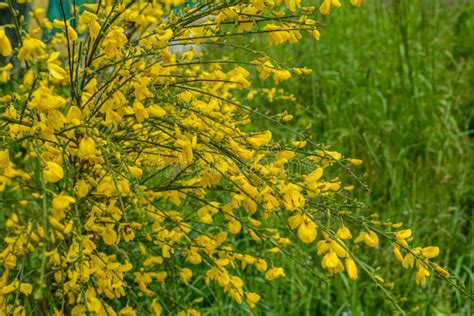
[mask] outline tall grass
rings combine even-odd
[[[369,192],[360,191],[355,194],[359,199],[382,214],[406,222],[416,230],[422,244],[436,244],[442,248],[442,262],[453,272],[458,274],[468,287],[472,286],[473,257],[472,212],[473,203],[472,160],[472,128],[473,106],[472,88],[474,70],[472,60],[473,3],[468,1],[421,0],[399,1],[367,0],[360,10],[345,6],[323,23],[328,25],[331,36],[323,36],[319,42],[308,41],[298,47],[289,47],[275,54],[276,59],[286,61],[291,65],[304,65],[314,69],[312,75],[304,79],[292,81],[282,87],[297,98],[299,104],[281,101],[268,102],[262,96],[255,101],[265,110],[273,113],[293,107],[292,111],[299,126],[311,124],[310,130],[318,141],[327,143],[349,156],[365,160],[366,182],[370,188]],[[393,310],[391,304],[383,299],[379,289],[369,281],[350,283],[338,276],[329,285],[310,276],[288,259],[287,268],[292,277],[279,283],[277,287],[264,293],[265,301],[271,303],[266,310],[290,314],[340,314],[350,311],[357,315],[364,311],[367,315],[385,314]],[[392,275],[383,275],[387,283],[397,280],[399,287],[393,290],[397,301],[406,310],[418,314],[449,313],[472,313],[471,302],[435,279],[425,288],[417,287],[409,274],[395,280],[401,273],[394,268]],[[312,260],[315,249],[308,249],[308,264],[318,264]],[[380,266],[386,265],[384,261],[374,263]]]

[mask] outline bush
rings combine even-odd
[[[363,163],[318,144],[310,137],[287,126],[292,116],[286,112],[273,116],[265,115],[240,102],[241,91],[250,88],[249,71],[257,71],[261,79],[272,79],[275,85],[284,80],[309,73],[309,69],[284,67],[263,52],[233,42],[234,37],[267,38],[269,45],[294,44],[305,34],[319,38],[318,23],[311,18],[319,12],[313,7],[302,7],[299,0],[273,1],[197,1],[192,7],[181,1],[143,2],[133,1],[86,4],[81,10],[75,9],[72,20],[45,20],[39,8],[30,13],[38,25],[28,31],[9,1],[8,8],[14,17],[14,30],[20,43],[18,49],[13,47],[4,28],[0,29],[1,53],[9,62],[2,70],[2,81],[7,82],[12,92],[2,95],[0,170],[1,248],[2,273],[0,298],[3,312],[17,314],[113,314],[127,315],[159,313],[199,314],[198,309],[213,304],[214,289],[221,289],[236,302],[254,308],[261,296],[245,286],[245,280],[263,276],[268,282],[283,277],[285,272],[278,264],[278,255],[294,256],[292,244],[315,245],[323,267],[329,275],[345,272],[350,279],[357,279],[361,270],[368,274],[390,298],[390,292],[379,272],[355,256],[359,247],[380,248],[380,237],[390,246],[396,260],[408,269],[416,268],[416,283],[424,285],[431,271],[453,283],[446,269],[429,261],[439,254],[438,246],[412,247],[412,230],[379,217],[349,195],[355,184],[363,185],[351,169]],[[273,139],[273,132],[255,130],[250,124],[256,120],[264,120],[293,134],[296,140],[288,143]],[[208,59],[209,53],[219,53],[221,47],[247,51],[250,60]],[[340,5],[338,0],[325,0],[318,10],[323,14]],[[349,173],[349,183],[342,183],[340,178]],[[362,1],[351,0],[358,7]]]

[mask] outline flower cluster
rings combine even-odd
[[[379,235],[392,241],[394,254],[404,267],[418,266],[417,282],[424,284],[432,266],[427,260],[439,254],[436,247],[410,249],[411,230],[394,231],[399,225],[389,222],[369,221],[352,211],[356,207],[346,195],[354,186],[343,184],[338,175],[362,163],[320,145],[286,125],[292,115],[285,113],[269,117],[240,102],[241,91],[251,87],[252,72],[264,80],[271,77],[275,84],[310,72],[307,68],[285,68],[265,53],[253,50],[235,40],[243,36],[268,41],[269,45],[298,42],[305,33],[319,39],[317,16],[341,5],[338,0],[324,0],[320,8],[303,7],[300,0],[198,1],[191,6],[188,1],[172,0],[109,0],[74,8],[72,19],[48,21],[40,8],[29,12],[38,24],[27,29],[15,13],[18,47],[13,46],[4,27],[0,28],[0,53],[10,62],[0,69],[0,81],[11,85],[13,92],[0,95],[0,224],[0,307],[7,314],[142,315],[176,312],[180,315],[198,315],[199,306],[213,303],[205,288],[220,288],[237,303],[253,308],[261,297],[246,286],[245,279],[261,274],[268,282],[285,276],[284,268],[278,267],[276,258],[292,243],[314,244],[323,268],[330,274],[346,272],[351,279],[359,278],[358,261],[351,250],[357,242],[379,248]],[[291,132],[296,141],[286,143],[276,140],[271,131],[255,131],[251,124],[255,119],[268,121]],[[247,61],[234,61],[225,57],[225,49],[244,49],[252,57]],[[295,163],[306,166],[295,173],[288,167]],[[217,50],[224,55],[220,59],[209,58]],[[353,243],[351,231],[361,231]],[[358,7],[361,1],[350,1]]]

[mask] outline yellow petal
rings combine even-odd
[[[101,235],[103,240],[106,245],[112,245],[116,243],[117,239],[117,234],[113,228],[113,227],[110,226],[105,229],[104,230]]]
[[[350,0],[350,2],[353,6],[360,7],[362,4],[362,0]]]
[[[349,159],[349,161],[352,165],[357,166],[362,165],[363,163],[363,161],[359,159]]]
[[[411,268],[413,268],[414,264],[414,256],[410,253],[408,253],[404,258],[402,262],[402,266],[406,269]]]
[[[7,35],[6,34],[5,29],[4,27],[0,27],[0,54],[5,57],[11,55],[12,51],[12,47],[9,39]]]
[[[95,157],[96,151],[96,144],[93,138],[89,137],[84,137],[86,138],[82,138],[79,144],[79,149],[77,153],[78,157],[85,160],[90,159]]]
[[[256,293],[252,292],[247,292],[246,295],[246,301],[250,308],[254,308],[256,303],[260,300],[260,295]]]
[[[56,64],[52,63],[48,63],[48,68],[50,73],[52,77],[58,80],[63,80],[65,77],[67,73],[62,67]]]
[[[368,231],[367,231],[364,237],[364,240],[367,245],[371,247],[377,247],[379,244],[379,239],[376,233],[370,230]]]
[[[141,169],[137,167],[132,166],[128,168],[134,177],[139,178],[143,175],[143,173],[142,169]]]
[[[330,250],[331,246],[331,243],[325,240],[322,240],[317,243],[317,254],[320,255],[324,254],[325,253]]]
[[[314,241],[316,239],[317,235],[317,231],[316,227],[317,227],[315,223],[311,221],[309,221],[301,224],[298,230],[298,235],[299,239],[305,243],[310,243]]]
[[[426,285],[426,277],[430,275],[429,271],[426,269],[422,267],[420,267],[417,272],[416,277],[416,283],[420,285]]]
[[[426,258],[429,259],[437,257],[439,254],[439,248],[434,246],[428,246],[430,247],[426,247],[421,250],[421,254]]]
[[[288,223],[291,229],[293,230],[297,228],[302,224],[304,219],[303,216],[299,215],[295,215],[288,218]]]
[[[343,244],[342,241],[331,240],[331,247],[338,256],[343,258],[347,256],[347,253],[343,246],[340,244]]]
[[[330,11],[331,7],[331,0],[324,0],[323,4],[320,6],[319,10],[321,14],[328,15]]]
[[[8,149],[6,150],[0,151],[0,170],[4,170],[7,169],[10,165],[9,151]]]
[[[334,269],[338,266],[342,264],[335,252],[331,251],[328,253],[327,253],[323,259],[322,264],[323,267],[327,269]]]
[[[27,283],[22,283],[20,286],[20,292],[26,295],[30,295],[32,291],[32,285]]]
[[[166,111],[164,109],[157,105],[152,105],[147,109],[151,116],[156,117],[162,117],[166,115]]]
[[[398,245],[393,244],[392,247],[393,252],[395,257],[397,261],[402,262],[403,262],[403,257],[401,253]]]
[[[230,233],[235,234],[239,233],[241,230],[241,223],[239,221],[235,220],[231,220],[228,224],[228,229]]]
[[[265,260],[263,259],[258,259],[255,264],[256,267],[258,271],[263,272],[265,272],[267,270],[268,266]]]
[[[336,237],[343,240],[351,239],[352,237],[352,235],[349,229],[345,226],[339,228],[336,234]]]
[[[353,259],[349,257],[348,256],[345,260],[345,265],[347,273],[350,279],[355,280],[358,278],[358,270],[356,265]]]
[[[159,304],[157,299],[154,299],[151,304],[152,310],[155,316],[160,316],[162,313],[162,308],[160,304]]]
[[[46,162],[46,167],[43,173],[45,182],[49,182],[54,183],[59,181],[60,180],[64,177],[64,173],[62,167],[58,164],[54,162]]]
[[[411,229],[405,229],[407,230],[403,230],[396,232],[394,234],[397,239],[406,239],[410,237],[411,237],[412,233]]]
[[[266,131],[266,132],[253,136],[248,138],[249,143],[254,146],[257,147],[263,146],[267,144],[271,141],[272,137],[272,135],[270,131]]]

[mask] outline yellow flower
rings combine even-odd
[[[71,203],[75,203],[76,200],[73,197],[65,195],[59,195],[54,197],[52,202],[53,208],[63,210],[68,208]]]
[[[354,280],[358,279],[358,270],[356,265],[354,261],[351,257],[347,257],[345,260],[345,267],[348,275],[350,279]]]
[[[136,118],[138,122],[142,122],[149,117],[149,113],[145,108],[141,102],[137,101],[138,102],[134,102],[133,106],[133,110]]]
[[[191,270],[188,268],[184,268],[180,270],[179,274],[180,278],[183,283],[188,283],[190,279],[191,279],[193,274]]]
[[[2,171],[8,168],[10,165],[11,164],[9,156],[9,150],[7,149],[5,150],[0,151],[0,171]]]
[[[99,313],[102,308],[102,304],[101,304],[100,300],[95,297],[87,297],[86,300],[88,309],[90,312]]]
[[[94,139],[90,137],[84,137],[86,138],[82,138],[79,144],[78,157],[81,159],[86,160],[95,158],[96,152],[96,145]]]
[[[20,288],[20,292],[26,295],[30,295],[32,291],[32,287],[33,288],[31,284],[25,283],[21,283]]]
[[[362,4],[363,0],[350,0],[350,2],[353,6],[360,7]]]
[[[228,229],[230,233],[235,234],[239,233],[241,230],[241,223],[237,220],[231,220],[228,224]]]
[[[411,229],[405,229],[407,230],[403,230],[395,232],[394,234],[397,239],[406,239],[410,237],[411,237],[412,233]]]
[[[119,315],[124,316],[136,316],[136,313],[133,308],[127,305],[127,306],[121,309],[119,313]]]
[[[256,135],[249,137],[248,140],[250,144],[256,147],[260,147],[266,145],[271,141],[272,137],[272,135],[270,131],[266,131],[266,132]]]
[[[341,227],[340,227],[336,233],[336,237],[342,240],[347,240],[352,238],[352,235],[349,229],[345,226]]]
[[[340,7],[341,5],[340,1],[338,0],[324,0],[323,4],[320,6],[319,10],[321,14],[328,15],[330,12],[332,6],[336,7]]]
[[[163,117],[166,115],[166,111],[164,109],[157,105],[152,105],[147,108],[148,113],[153,117]]]
[[[284,195],[283,198],[284,203],[287,210],[293,211],[299,208],[304,206],[306,201],[304,197],[301,193],[301,188],[291,183],[282,188],[282,190]]]
[[[257,262],[256,260],[255,265],[258,271],[263,272],[267,271],[268,266],[267,265],[266,261],[263,259],[257,259]]]
[[[426,276],[427,278],[430,274],[428,270],[421,266],[418,269],[416,276],[416,284],[421,285],[426,285]]]
[[[55,228],[60,231],[64,231],[65,228],[63,224],[62,224],[53,216],[49,216],[48,219],[49,223]]]
[[[77,201],[72,197],[67,195],[61,194],[54,197],[53,196],[52,204],[54,212],[54,216],[58,219],[62,219],[64,216],[64,209],[65,211],[68,207],[69,209],[70,204],[74,203]]]
[[[428,259],[431,259],[437,257],[439,254],[439,248],[434,246],[430,246],[422,249],[421,252],[422,256]]]
[[[291,73],[287,70],[274,69],[273,72],[273,78],[275,83],[277,84],[281,81],[283,81],[287,80],[291,78]]]
[[[324,254],[330,250],[331,248],[331,240],[330,240],[324,239],[326,240],[320,240],[317,244],[317,254],[320,255]]]
[[[10,79],[10,71],[13,69],[13,65],[10,63],[9,63],[3,67],[0,67],[0,83],[4,83],[9,81]]]
[[[106,56],[110,58],[115,58],[121,56],[121,50],[125,45],[128,41],[128,40],[124,33],[124,29],[116,26],[112,26],[102,42],[102,43]]]
[[[201,263],[202,262],[202,258],[200,254],[196,251],[198,250],[193,250],[187,253],[186,261],[192,264],[197,265]]]
[[[22,294],[27,295],[27,296],[31,294],[32,290],[32,285],[28,283],[21,283],[17,280],[14,281],[8,285],[3,287],[0,291],[1,294],[8,294],[13,292],[19,289]]]
[[[200,316],[201,314],[198,310],[194,309],[189,309],[187,310],[178,312],[177,315],[178,316]]]
[[[415,260],[415,259],[412,253],[407,253],[402,262],[402,266],[406,269],[411,268],[413,268]]]
[[[96,38],[100,31],[100,24],[97,22],[98,18],[96,15],[90,12],[86,11],[84,11],[82,15],[79,17],[80,25],[83,26],[87,26],[89,33],[90,37],[92,38]],[[81,32],[85,30],[86,29],[82,27],[79,32]]]
[[[143,172],[141,168],[133,166],[130,166],[129,169],[132,175],[136,178],[140,178],[143,174]]]
[[[75,191],[78,197],[84,197],[88,194],[90,187],[90,185],[85,181],[81,179],[81,180],[78,181],[75,188]]]
[[[157,299],[153,299],[152,304],[151,302],[151,307],[153,312],[155,316],[160,316],[162,313],[162,308]]]
[[[330,243],[331,248],[338,256],[342,258],[347,256],[347,252],[344,247],[344,243],[340,240],[336,240],[332,239]]]
[[[299,239],[305,243],[310,243],[314,241],[316,239],[317,235],[317,226],[313,221],[309,219],[305,219],[305,220],[299,227],[298,231],[298,235]]]
[[[23,45],[20,49],[18,55],[18,59],[24,61],[22,60],[27,60],[34,59],[40,56],[45,54],[46,45],[40,40],[28,37],[23,40]]]
[[[269,44],[272,46],[281,44],[289,40],[289,32],[285,31],[284,31],[282,27],[274,24],[268,24],[264,26],[263,30],[268,31]]]
[[[355,243],[364,242],[369,246],[372,247],[377,247],[379,244],[379,239],[376,233],[370,230],[366,231],[368,232],[363,232],[359,234],[359,235],[354,241]]]
[[[260,295],[256,293],[252,292],[247,292],[246,295],[246,301],[249,306],[251,309],[255,307],[256,303],[260,300]]]
[[[293,216],[292,215],[289,219],[288,217],[288,223],[291,229],[293,229],[293,230],[297,228],[303,223],[304,219],[305,218],[301,215],[298,214]]]
[[[323,175],[324,171],[324,169],[319,167],[313,171],[305,176],[304,179],[306,186],[311,190],[310,194],[314,194],[316,195],[319,193],[321,184],[318,182]]]
[[[322,263],[322,267],[329,270],[330,273],[335,273],[340,272],[344,270],[344,265],[343,267],[342,263],[337,255],[334,251],[329,251],[323,258]]]
[[[17,288],[18,281],[16,280],[11,283],[5,286],[5,285],[0,289],[0,293],[4,295],[7,294],[14,292]]]
[[[64,177],[64,173],[62,167],[58,164],[54,162],[47,162],[44,171],[43,170],[44,180],[47,182],[55,183],[62,179]]]
[[[64,31],[64,33],[67,33],[67,35],[70,41],[75,41],[78,39],[78,35],[74,28],[70,25],[69,21],[64,22],[64,20],[59,20],[55,19],[53,22],[54,27],[58,28]]]
[[[307,141],[294,141],[293,140],[292,145],[299,149],[305,147],[307,145]]]
[[[58,64],[57,60],[61,53],[57,52],[53,52],[47,61],[48,69],[50,73],[53,78],[59,80],[63,80],[67,74],[67,72]]]
[[[110,246],[111,245],[115,244],[117,241],[117,234],[115,230],[113,225],[109,225],[102,231],[101,236],[105,244]]]
[[[397,261],[402,262],[403,262],[403,256],[400,251],[399,246],[395,244],[392,244],[392,249],[395,257]]]
[[[12,47],[9,39],[5,31],[5,29],[4,27],[0,27],[0,54],[5,57],[11,55],[12,51]]]
[[[271,268],[266,272],[265,277],[266,280],[272,281],[280,277],[284,277],[286,276],[284,271],[283,268],[279,267],[273,267],[275,268]]]
[[[436,271],[442,275],[442,276],[447,277],[449,276],[449,272],[447,270],[435,263],[434,262],[434,267],[435,271]]]
[[[363,163],[363,161],[359,159],[349,159],[349,161],[352,165],[357,166],[362,165]]]

